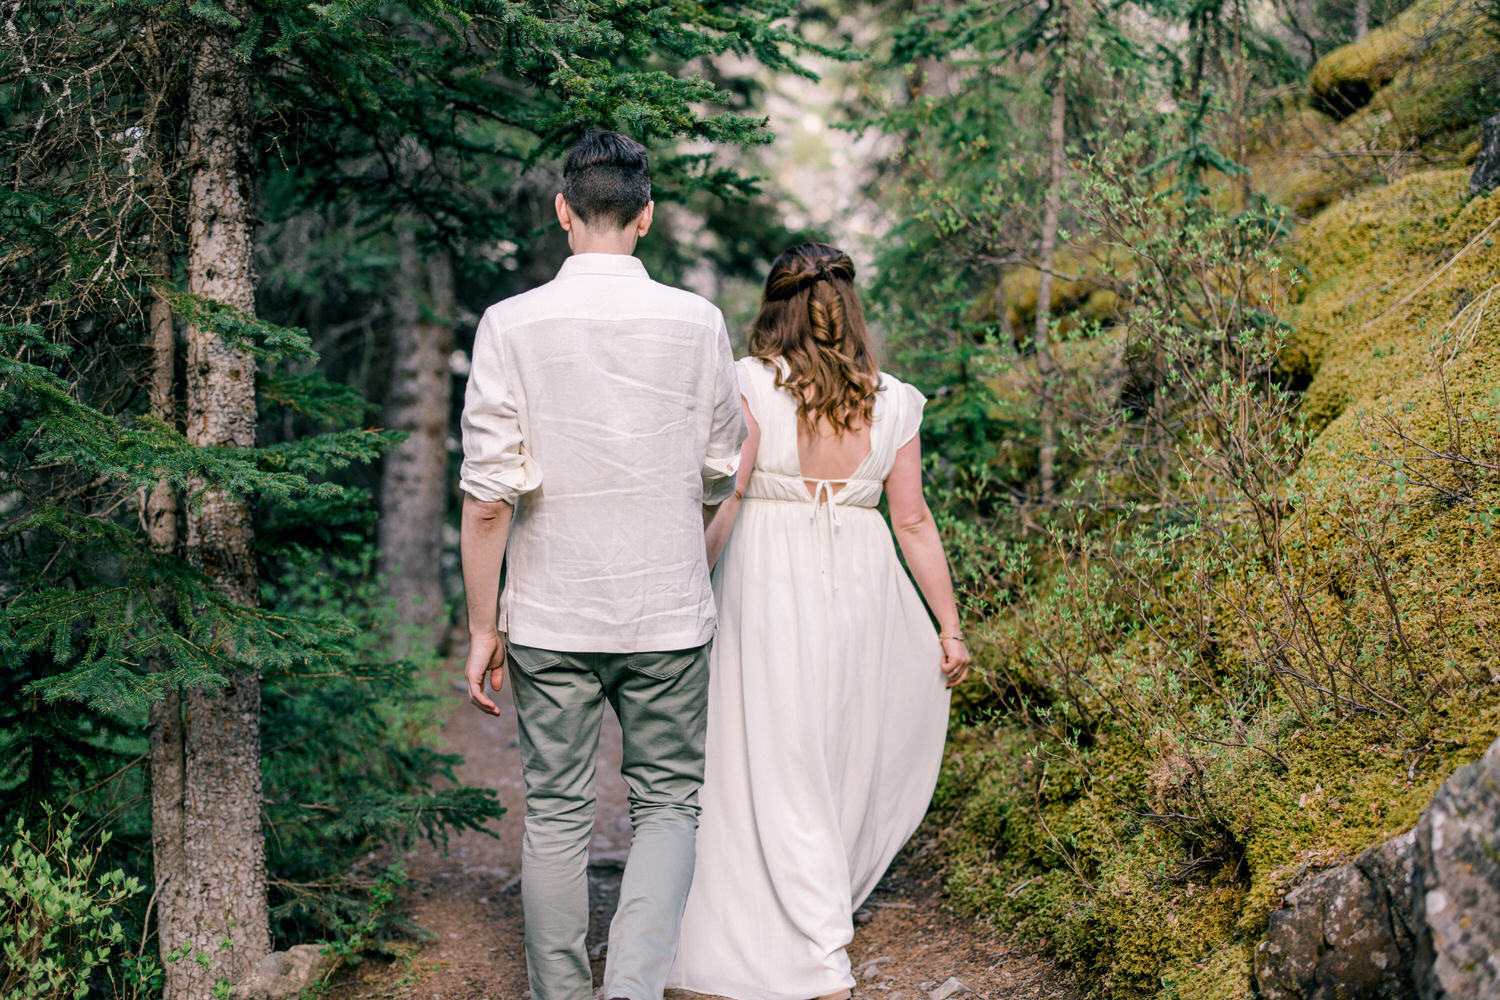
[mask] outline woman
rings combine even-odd
[[[696,873],[683,924],[673,985],[742,1000],[839,1000],[855,984],[845,947],[852,937],[852,915],[921,820],[935,785],[946,731],[948,688],[964,679],[969,666],[945,555],[922,493],[918,426],[924,399],[916,389],[878,371],[854,287],[851,258],[832,247],[811,243],[788,251],[774,261],[739,374],[748,430],[735,497],[724,504],[707,531],[721,621],[712,652],[707,757]],[[898,561],[886,523],[876,508],[883,490],[906,562],[942,629],[938,634]]]

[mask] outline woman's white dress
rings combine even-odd
[[[853,936],[852,915],[923,817],[936,782],[946,731],[949,697],[940,668],[941,646],[918,593],[898,561],[891,534],[876,507],[899,448],[917,434],[924,398],[915,388],[882,373],[870,431],[870,452],[846,484],[818,483],[810,490],[798,467],[796,398],[775,386],[770,364],[748,357],[738,363],[742,393],[761,430],[760,443],[737,522],[713,576],[720,623],[712,651],[706,764],[695,878],[686,909],[672,986],[744,1000],[805,1000],[855,984],[845,947]]]

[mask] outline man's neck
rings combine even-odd
[[[617,233],[598,234],[592,233],[579,233],[575,227],[569,241],[571,250],[575,254],[595,253],[625,255],[632,255],[639,238],[633,230],[622,230]]]

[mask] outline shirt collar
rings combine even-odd
[[[562,265],[558,273],[558,278],[588,274],[593,274],[643,278],[649,277],[644,265],[635,255],[606,253],[579,253],[568,257]]]

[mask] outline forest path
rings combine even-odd
[[[519,871],[524,794],[514,708],[506,688],[496,700],[503,710],[499,719],[481,714],[451,681],[443,682],[440,693],[451,700],[442,734],[444,749],[465,756],[457,775],[465,784],[496,789],[508,812],[492,826],[497,838],[471,832],[454,838],[446,855],[422,844],[403,859],[410,878],[403,900],[403,914],[432,935],[408,961],[367,962],[338,977],[329,995],[334,1000],[521,1000],[529,996],[523,950]],[[992,927],[956,916],[940,894],[937,877],[922,863],[923,845],[908,848],[862,910],[850,954],[859,981],[855,1000],[928,1000],[954,977],[969,991],[955,993],[956,1000],[1073,1000],[1078,994],[1054,967],[1009,945]],[[612,713],[606,711],[597,779],[598,806],[589,870],[592,906],[588,941],[597,983],[602,972],[604,944],[630,836],[625,785],[619,775],[620,731]],[[669,990],[668,1000],[691,1000],[699,995]]]

